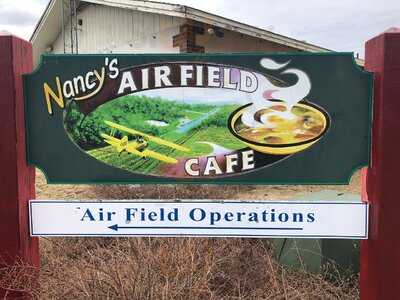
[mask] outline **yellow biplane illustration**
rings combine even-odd
[[[177,159],[161,154],[151,150],[147,149],[149,141],[175,149],[180,151],[189,152],[190,149],[174,143],[164,140],[160,138],[143,133],[134,129],[129,128],[115,123],[110,121],[103,121],[111,128],[111,132],[109,135],[101,132],[101,136],[106,143],[112,146],[120,153],[125,151],[134,155],[145,158],[149,157],[167,163],[172,164],[177,163]],[[121,132],[129,134],[133,136],[132,140],[128,140],[128,135],[125,135],[120,139],[114,136],[117,129]]]

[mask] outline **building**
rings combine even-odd
[[[330,50],[219,16],[186,6],[149,1],[123,0],[51,0],[36,27],[31,39],[33,45],[34,65],[38,63],[41,54],[46,53],[164,53],[223,52],[247,52],[251,51],[278,52],[304,51],[311,52],[326,52]],[[362,64],[362,60],[358,60],[358,64]]]

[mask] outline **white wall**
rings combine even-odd
[[[179,33],[179,27],[183,20],[175,17],[148,13],[124,9],[91,4],[85,7],[79,12],[78,16],[83,22],[82,26],[79,26],[78,38],[80,54],[91,53],[179,53],[179,48],[172,47],[172,37]],[[64,46],[61,32],[53,45],[54,49],[52,53],[64,53]],[[65,29],[66,33],[66,53],[70,53],[70,25],[68,24]]]
[[[184,19],[170,16],[149,13],[100,5],[91,4],[86,6],[79,12],[78,17],[84,23],[79,27],[78,38],[80,54],[89,53],[179,53],[179,48],[172,45],[173,36],[179,33],[179,26],[184,23]],[[224,37],[220,38],[214,35],[209,35],[206,29],[204,35],[196,35],[196,44],[205,47],[205,51],[210,53],[215,52],[230,52],[277,51],[297,51],[291,48],[249,36],[246,36],[236,32],[224,30]],[[53,45],[53,53],[62,53],[65,51],[61,32]],[[70,44],[70,23],[65,27],[66,37],[66,53],[71,53]]]

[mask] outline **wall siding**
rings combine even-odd
[[[183,20],[175,17],[148,13],[99,5],[89,5],[81,10],[78,15],[78,19],[82,19],[83,23],[79,28],[78,34],[79,54],[88,53],[155,53],[159,52],[172,53],[177,53],[180,49],[172,47],[172,37],[179,32],[179,25],[183,23]],[[53,53],[64,53],[64,47],[62,34],[60,34],[53,45]],[[65,26],[66,38],[66,53],[71,53],[70,42],[70,23]]]
[[[173,36],[179,34],[179,26],[185,23],[184,19],[170,16],[148,13],[125,9],[99,5],[90,4],[79,11],[79,19],[82,19],[83,25],[79,27],[78,38],[80,54],[91,53],[179,53],[179,47],[173,47],[172,42]],[[205,47],[205,52],[258,52],[262,51],[273,52],[278,52],[300,51],[289,47],[238,33],[232,31],[224,30],[224,37],[220,38],[209,34],[206,29],[204,35],[196,35],[196,45]],[[63,53],[65,49],[61,32],[53,45],[53,53]],[[66,53],[71,53],[70,42],[70,23],[65,26],[66,38]]]

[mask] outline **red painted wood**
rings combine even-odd
[[[24,111],[24,106],[22,82],[22,74],[32,71],[32,47],[30,43],[16,37],[2,34],[0,40],[0,160],[0,267],[14,264],[18,259],[35,267],[39,267],[39,258],[38,239],[29,237],[28,200],[35,197],[34,185],[35,181],[34,168],[26,165]],[[8,293],[8,299],[22,296]],[[0,289],[0,296],[6,292]]]
[[[369,239],[361,243],[360,279],[361,299],[365,300],[380,299],[400,299],[400,198],[399,194],[400,182],[399,172],[400,166],[400,30],[393,29],[376,37],[366,43],[366,69],[375,73],[374,102],[372,142],[372,156],[371,165],[367,173],[366,189],[368,196],[368,200],[371,204],[370,211],[370,224]]]

